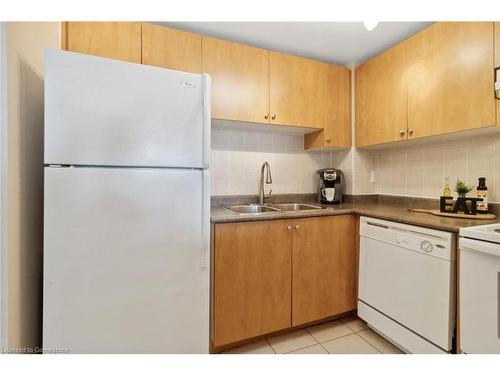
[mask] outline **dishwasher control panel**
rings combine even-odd
[[[360,235],[408,249],[424,254],[426,254],[448,260],[452,259],[452,234],[448,232],[439,231],[431,229],[382,220],[365,217],[360,217]]]

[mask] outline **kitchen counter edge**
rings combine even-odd
[[[339,215],[354,214],[424,227],[452,232],[458,232],[460,228],[500,222],[499,218],[491,220],[467,219],[442,217],[433,215],[426,213],[418,213],[412,212],[407,208],[377,203],[371,204],[367,204],[346,203],[332,206],[327,206],[321,210],[292,212],[288,211],[258,214],[234,214],[228,211],[221,206],[215,206],[211,207],[211,222],[214,224],[257,221],[293,219],[312,217],[331,216]]]

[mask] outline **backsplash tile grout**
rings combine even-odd
[[[479,177],[486,177],[490,202],[500,202],[500,133],[473,136],[453,141],[435,141],[419,144],[400,144],[387,149],[371,150],[353,148],[333,151],[312,152],[303,150],[303,135],[259,129],[223,128],[213,128],[212,133],[212,158],[211,162],[212,182],[212,195],[218,196],[233,195],[256,195],[258,191],[261,164],[265,161],[270,162],[273,178],[273,184],[265,187],[267,192],[271,188],[274,194],[299,194],[316,193],[317,184],[316,170],[331,167],[343,170],[345,178],[345,193],[359,195],[382,194],[427,198],[438,198],[442,193],[445,177],[449,177],[450,189],[454,186],[456,179],[461,179],[473,187],[477,186]],[[376,172],[377,183],[370,182],[371,170]]]
[[[238,195],[253,195],[258,194],[261,164],[267,160],[271,166],[273,183],[266,186],[266,193],[271,188],[274,194],[287,194],[292,193],[303,194],[316,192],[317,185],[316,170],[330,166],[330,152],[312,152],[303,150],[304,136],[299,134],[263,130],[234,128],[212,128],[211,182],[211,196]]]
[[[375,150],[352,149],[349,153],[340,150],[334,155],[337,165],[342,165],[352,160],[354,164],[352,174],[355,180],[352,194],[386,194],[427,198],[438,198],[442,193],[446,177],[449,177],[450,189],[454,186],[457,179],[463,180],[469,185],[477,187],[479,177],[486,177],[490,202],[500,202],[500,156],[500,133],[485,135],[478,135],[454,141],[441,141],[418,144],[402,144],[387,149]],[[376,171],[377,177],[377,183],[370,183],[370,170]],[[475,195],[475,189],[470,194]]]

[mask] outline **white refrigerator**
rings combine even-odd
[[[43,325],[43,350],[76,353],[207,353],[209,349],[209,237],[210,77],[204,74],[194,74],[62,51],[47,50],[45,60],[45,149]]]

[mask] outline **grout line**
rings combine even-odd
[[[300,348],[294,349],[294,350],[283,353],[284,354],[289,354],[303,349],[318,345],[318,344],[322,345],[320,343],[316,343],[314,344],[308,345]]]
[[[385,354],[373,345],[371,344],[360,335],[357,333],[356,333],[359,337],[369,345],[372,347],[381,354]]]
[[[357,333],[342,319],[341,318],[341,322],[350,330],[354,333]]]
[[[318,343],[320,344],[320,342],[309,332],[307,328],[304,328],[307,333]],[[316,325],[312,327],[318,326]],[[310,326],[309,328],[311,328]]]
[[[271,348],[273,350],[274,354],[277,354],[276,350],[274,348],[270,343],[271,342],[269,342],[267,337],[264,338],[264,339],[266,342]]]
[[[329,354],[333,354],[329,352],[322,344],[323,343],[320,343],[321,347]]]
[[[348,336],[355,335],[356,333],[357,332],[353,332],[333,339],[327,340],[319,344],[321,344],[328,343],[339,339],[344,338]]]

